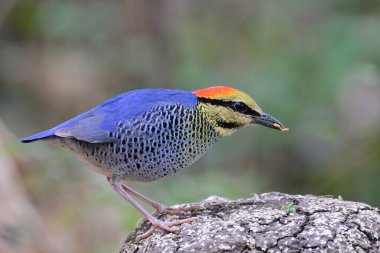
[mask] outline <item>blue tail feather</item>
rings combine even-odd
[[[51,129],[45,131],[29,136],[19,140],[19,142],[23,143],[27,143],[35,141],[46,138],[53,136],[55,131]]]

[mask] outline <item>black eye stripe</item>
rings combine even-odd
[[[226,101],[215,99],[205,98],[199,97],[198,100],[200,102],[214,105],[219,106],[227,107],[232,109],[236,111],[235,106],[234,108],[235,102],[230,101]]]
[[[256,112],[258,111],[253,110],[247,106],[244,102],[224,101],[223,100],[206,98],[198,97],[198,101],[204,103],[206,103],[214,105],[227,107],[231,109],[240,113],[252,116],[260,116],[260,113]]]

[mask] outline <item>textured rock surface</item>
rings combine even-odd
[[[380,215],[378,209],[362,203],[346,201],[330,197],[324,197],[293,195],[278,193],[266,193],[249,198],[233,201],[217,197],[210,197],[201,203],[204,208],[200,210],[189,212],[181,218],[195,216],[199,219],[191,224],[184,224],[174,233],[168,233],[158,229],[151,237],[141,241],[136,241],[136,236],[149,228],[149,223],[142,224],[134,233],[130,234],[124,243],[120,252],[124,253],[155,252],[159,253],[180,252],[328,252],[380,252]],[[169,217],[161,216],[162,220]]]

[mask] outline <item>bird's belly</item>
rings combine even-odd
[[[177,141],[148,139],[144,141],[140,140],[133,142],[133,137],[131,142],[122,141],[113,143],[101,143],[97,144],[74,140],[66,140],[64,146],[68,147],[75,153],[95,166],[93,169],[102,174],[108,176],[117,175],[121,176],[125,179],[135,181],[152,181],[175,173],[189,166],[198,159],[215,143],[216,139],[207,141],[196,139],[181,139]]]

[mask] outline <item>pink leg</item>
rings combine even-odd
[[[156,228],[160,228],[166,231],[173,232],[177,230],[179,228],[172,227],[178,225],[185,223],[188,223],[193,221],[197,219],[194,217],[191,218],[174,221],[161,221],[156,218],[153,216],[147,211],[129,194],[131,192],[124,190],[124,189],[123,185],[119,183],[117,179],[111,178],[107,178],[111,185],[113,189],[128,201],[146,217],[152,224],[152,228],[151,228],[145,233],[139,236],[138,235],[138,239],[143,239],[148,237],[153,233]],[[139,194],[139,196],[143,196],[141,195]]]
[[[196,210],[201,208],[200,206],[195,204],[190,206],[179,208],[171,208],[161,204],[148,198],[125,185],[121,184],[121,185],[125,191],[149,205],[155,208],[156,210],[155,214],[167,213],[170,214],[182,214],[187,211],[191,211]]]

